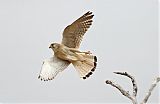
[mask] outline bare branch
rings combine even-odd
[[[136,97],[138,89],[136,81],[134,77],[126,72],[113,72],[116,74],[122,75],[126,76],[131,79],[133,87],[133,96]]]
[[[122,94],[123,95],[130,99],[131,100],[133,104],[137,104],[137,102],[134,96],[133,98],[129,93],[129,92],[124,90],[120,85],[112,81],[108,80],[106,80],[106,84],[108,84],[118,89]]]
[[[133,104],[137,104],[137,97],[136,99],[137,93],[137,88],[138,90],[135,78],[131,75],[126,72],[113,72],[116,74],[122,75],[126,76],[131,79],[133,87],[133,94],[131,95],[130,96],[129,92],[124,90],[120,85],[112,81],[108,80],[107,79],[106,84],[109,84],[114,87],[118,89],[122,94],[123,95],[130,99],[131,100]],[[148,100],[153,90],[156,86],[159,81],[160,83],[160,77],[157,77],[153,82],[149,89],[149,90],[143,100],[142,103],[139,104],[146,104],[146,103]]]
[[[156,86],[159,81],[160,81],[160,77],[157,77],[152,84],[149,89],[149,90],[146,95],[145,98],[144,98],[142,103],[140,104],[147,104],[145,103],[149,100],[148,99],[150,96],[153,90]]]
[[[106,84],[109,84],[114,87],[118,89],[122,94],[123,95],[129,98],[130,99],[132,99],[129,93],[122,88],[121,86],[114,82],[109,80],[108,81],[107,79]]]

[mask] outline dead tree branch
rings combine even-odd
[[[160,77],[157,77],[151,85],[146,95],[141,104],[147,104],[145,103],[149,100],[148,99],[150,96],[153,90],[156,86],[159,81],[160,81]]]
[[[107,79],[106,84],[108,84],[118,89],[122,94],[123,95],[130,99],[131,100],[133,104],[137,104],[137,103],[134,97],[131,96],[128,91],[126,91],[118,84],[112,81],[108,80]]]
[[[126,72],[113,72],[116,74],[122,75],[126,76],[131,79],[133,87],[133,94],[131,94],[135,97],[136,97],[138,89],[137,84],[135,78]]]
[[[138,104],[136,96],[137,96],[137,93],[138,89],[136,81],[134,77],[126,72],[113,72],[116,74],[123,75],[131,79],[133,87],[133,94],[132,95],[127,91],[123,89],[120,85],[112,81],[108,80],[106,80],[106,84],[108,84],[114,87],[120,91],[121,93],[121,94],[125,96],[131,100],[133,104]],[[141,104],[146,104],[146,101],[147,103],[149,96],[150,98],[151,93],[156,86],[159,81],[160,81],[160,77],[157,77],[152,84],[143,101]]]

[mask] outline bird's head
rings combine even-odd
[[[53,49],[53,50],[58,48],[59,46],[59,44],[57,43],[53,43],[48,47],[52,49]]]

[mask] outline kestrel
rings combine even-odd
[[[50,59],[47,59],[43,61],[42,68],[38,77],[39,78],[42,80],[46,81],[51,80],[55,78],[57,74],[65,69],[72,63],[75,68],[79,74],[81,79],[82,78],[85,79],[89,77],[95,70],[97,63],[97,57],[93,55],[92,54],[90,51],[84,52],[79,51],[78,49],[80,45],[82,39],[84,35],[89,28],[92,24],[92,19],[94,15],[89,11],[75,21],[70,25],[69,25],[64,29],[62,41],[61,43],[53,43],[48,47],[51,48],[53,50],[54,54]]]

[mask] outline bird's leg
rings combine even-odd
[[[74,48],[70,48],[70,51],[79,53],[92,54],[90,51],[84,52],[82,52]]]
[[[87,52],[79,52],[79,53],[90,54],[88,55],[93,54],[89,51],[85,51]]]
[[[89,51],[83,52],[79,51],[78,53],[79,53],[90,54],[88,55],[93,54]]]
[[[85,52],[80,52],[83,53],[91,55],[89,54],[93,54],[89,51]]]

